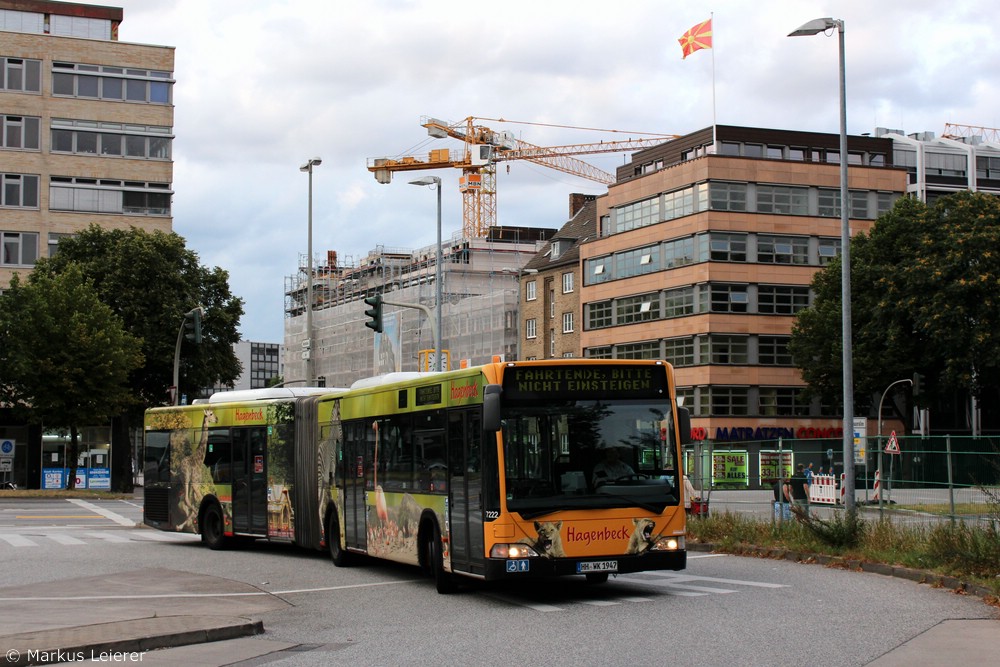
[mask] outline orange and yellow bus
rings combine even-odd
[[[662,361],[569,359],[547,361],[503,362],[443,373],[399,373],[358,381],[350,389],[268,390],[215,394],[207,403],[147,410],[144,453],[145,523],[163,530],[200,533],[207,546],[218,550],[233,542],[267,539],[328,551],[335,565],[344,566],[361,555],[414,564],[433,576],[439,592],[450,592],[459,582],[581,575],[596,583],[613,574],[686,567],[684,488],[678,479],[681,448],[691,432],[687,412],[677,406],[672,366]]]

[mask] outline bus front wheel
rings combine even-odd
[[[456,586],[453,576],[449,573],[445,572],[443,564],[443,556],[441,544],[441,535],[438,527],[435,523],[431,532],[430,538],[427,544],[427,563],[431,570],[435,583],[436,589],[439,594],[449,594],[455,592]]]
[[[213,502],[205,510],[201,524],[201,534],[202,540],[211,550],[219,550],[224,549],[227,545],[227,541],[224,530],[224,521],[221,508],[218,504]]]

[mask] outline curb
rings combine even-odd
[[[106,661],[108,655],[133,653],[140,654],[153,650],[253,636],[264,633],[262,622],[236,617],[176,616],[150,618],[11,635],[0,638],[6,646],[6,664],[19,666],[46,664],[94,659]]]
[[[905,579],[936,588],[948,589],[958,594],[973,595],[982,599],[984,603],[996,606],[998,596],[986,587],[964,581],[958,578],[917,569],[820,554],[798,552],[782,548],[766,548],[753,545],[741,546],[738,552],[722,550],[712,543],[688,543],[688,551],[725,553],[740,556],[788,560],[793,562],[822,565],[826,567],[879,574],[892,577]]]

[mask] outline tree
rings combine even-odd
[[[881,394],[885,387],[918,371],[929,379],[927,391],[931,399],[958,393],[978,396],[996,390],[1000,353],[1000,202],[995,196],[964,192],[940,198],[931,207],[913,198],[903,198],[865,234],[860,234],[851,241],[851,288],[855,393],[859,401]],[[840,262],[836,260],[815,275],[812,286],[815,296],[813,306],[799,313],[793,329],[790,349],[812,392],[837,405],[842,389]]]
[[[137,401],[115,424],[116,441],[128,442],[129,427],[140,422],[145,407],[167,403],[172,380],[175,346],[185,313],[200,304],[206,309],[202,325],[203,343],[182,342],[179,393],[195,398],[202,387],[235,382],[241,372],[241,365],[232,348],[239,340],[238,324],[243,312],[243,301],[230,293],[227,272],[217,267],[212,269],[201,266],[197,254],[186,248],[184,239],[177,234],[129,229],[106,229],[93,225],[75,236],[60,240],[57,254],[38,262],[34,273],[59,275],[78,265],[86,277],[92,281],[101,301],[120,317],[126,330],[140,340],[145,363],[131,373],[129,383]],[[131,452],[120,446],[113,449],[113,480],[119,490],[131,490]]]
[[[107,421],[135,404],[128,382],[129,375],[142,364],[141,342],[126,331],[120,317],[99,299],[96,291],[79,267],[71,266],[59,274],[32,273],[24,285],[16,274],[0,299],[0,367],[4,368],[0,382],[0,399],[45,428],[70,432],[70,446],[66,454],[69,470],[68,488],[74,488],[78,456],[78,427]]]

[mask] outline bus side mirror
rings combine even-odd
[[[691,421],[689,409],[682,407],[677,407],[678,424],[678,428],[680,436],[681,445],[686,445],[692,443],[691,432]]]
[[[486,385],[484,389],[483,408],[483,427],[486,432],[494,432],[499,431],[501,427],[500,408],[501,385]]]

